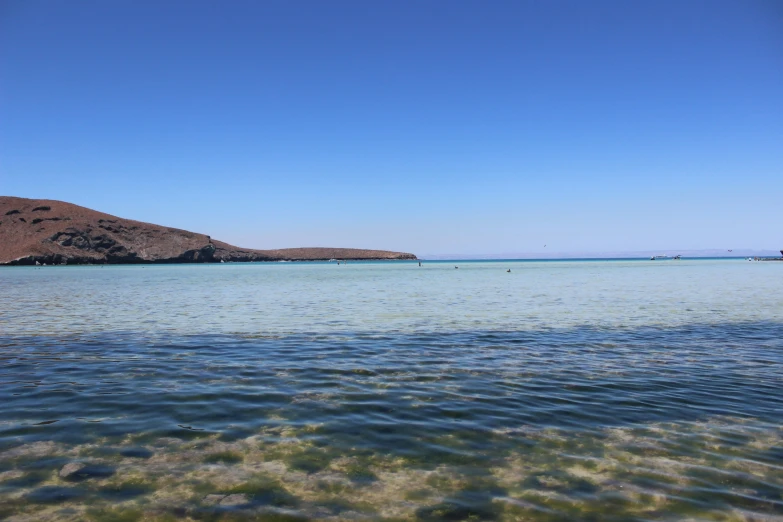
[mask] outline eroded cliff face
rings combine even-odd
[[[254,261],[341,259],[416,259],[412,254],[375,250],[312,248],[269,250],[242,249],[219,241],[214,241],[207,235],[116,217],[65,202],[0,196],[0,264],[13,265],[115,263],[176,263],[233,261],[237,262]]]

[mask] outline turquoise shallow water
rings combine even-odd
[[[0,270],[0,515],[13,520],[169,520],[320,519],[501,520],[771,520],[783,517],[783,264],[725,260],[601,261],[396,263],[204,265],[14,268]]]

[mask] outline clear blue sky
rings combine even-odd
[[[241,246],[264,248],[328,245],[403,250],[419,254],[527,252],[559,252],[684,248],[783,248],[783,2],[777,1],[409,1],[101,1],[0,0],[0,194],[65,200],[121,216],[203,232]]]

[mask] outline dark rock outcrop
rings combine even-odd
[[[112,476],[115,472],[114,468],[99,464],[72,462],[65,465],[59,472],[59,477],[64,480],[72,482],[77,482],[93,478],[104,478]]]
[[[65,202],[0,196],[0,265],[131,263],[197,263],[220,262],[329,260],[334,259],[367,260],[416,259],[413,254],[374,250],[331,248],[301,248],[270,250],[243,249],[212,239],[207,235],[116,217]]]

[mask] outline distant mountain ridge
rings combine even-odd
[[[68,264],[183,263],[272,261],[308,261],[338,259],[357,260],[390,260],[417,259],[414,254],[379,250],[316,247],[268,250],[244,249],[216,240],[204,234],[121,218],[62,201],[0,196],[0,265]]]

